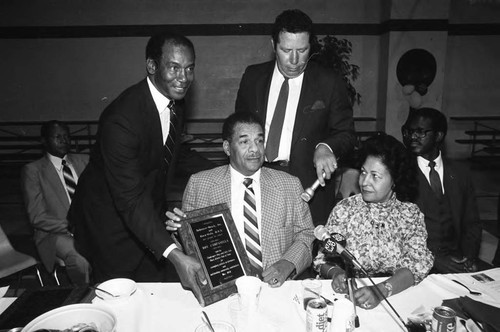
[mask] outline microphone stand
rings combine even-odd
[[[406,332],[411,332],[408,328],[407,324],[404,321],[399,314],[388,300],[386,296],[382,293],[373,280],[368,274],[364,268],[355,260],[353,260],[353,262],[358,268],[361,266],[361,270],[363,274],[367,277],[380,297],[384,300],[402,324],[403,325],[402,330]],[[350,263],[346,262],[346,276],[348,275],[347,272],[349,264]],[[353,300],[353,294],[351,297],[351,302],[352,300],[355,307],[356,305]],[[348,279],[352,280],[354,278],[352,277]],[[351,288],[348,290],[351,291]]]
[[[354,276],[353,265],[348,262],[345,262],[346,273],[348,290],[350,299],[353,305],[355,318],[354,320],[355,328],[357,328],[360,326],[359,319],[357,312],[356,303],[354,297],[354,286],[353,288]]]

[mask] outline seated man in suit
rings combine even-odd
[[[273,287],[278,287],[286,280],[303,271],[311,262],[311,246],[314,238],[312,220],[308,205],[300,198],[303,188],[298,179],[284,172],[262,166],[264,161],[264,132],[260,119],[252,113],[240,112],[233,114],[226,119],[223,126],[223,150],[229,157],[230,165],[226,165],[192,175],[183,195],[183,210],[188,211],[223,203],[227,203],[251,263],[255,270],[262,274],[263,280]],[[174,208],[174,212],[167,212],[167,229],[174,231],[179,227],[184,213]]]
[[[474,189],[473,182],[468,171],[462,168],[456,163],[444,157],[441,152],[441,146],[444,141],[447,131],[447,124],[446,117],[436,109],[430,108],[421,108],[410,112],[408,119],[402,129],[404,143],[414,154],[417,159],[419,171],[417,176],[419,192],[415,202],[424,214],[428,237],[427,242],[429,248],[435,256],[435,262],[432,272],[441,273],[448,273],[471,272],[492,267],[478,258],[481,240],[482,231]]]
[[[53,271],[55,262],[57,257],[63,260],[66,267],[66,271],[71,281],[75,284],[82,284],[89,283],[89,276],[90,266],[86,259],[76,251],[72,234],[68,230],[67,214],[78,179],[88,162],[88,155],[69,153],[70,145],[70,138],[69,129],[66,124],[55,120],[44,123],[41,128],[41,138],[46,154],[40,159],[26,165],[22,168],[21,180],[25,204],[30,221],[34,228],[34,237],[36,246],[42,261],[48,271]]]

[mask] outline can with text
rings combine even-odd
[[[439,306],[434,309],[432,321],[432,332],[456,332],[456,312],[452,309],[448,307],[444,306]]]
[[[308,302],[307,306],[306,315],[306,332],[326,332],[328,325],[328,310],[326,302],[322,299],[313,299]]]

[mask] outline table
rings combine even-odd
[[[93,299],[93,303],[106,306],[116,314],[118,322],[117,332],[164,331],[194,331],[197,326],[201,324],[200,311],[204,310],[213,321],[219,320],[230,321],[227,298],[202,309],[190,291],[184,290],[179,283],[139,283],[137,291],[130,298],[106,301],[97,298]],[[419,284],[388,298],[405,322],[416,311],[431,311],[432,307],[441,305],[442,300],[468,295],[468,290],[450,280],[456,279],[482,292],[482,296],[469,296],[472,298],[500,308],[500,268],[482,272],[495,280],[491,284],[483,283],[471,277],[479,273],[469,274],[430,275]],[[305,332],[305,313],[300,302],[301,294],[301,281],[286,281],[280,288],[271,288],[264,283],[261,293],[259,312],[259,321],[263,331]],[[390,310],[387,304],[383,303],[370,311],[358,307],[357,312],[361,325],[355,332],[402,331],[399,320]],[[323,290],[322,295],[332,300],[344,296],[333,294],[329,280],[322,280]],[[367,283],[366,278],[358,281],[358,286]],[[458,326],[457,332],[466,331],[462,326]],[[377,278],[375,282],[381,282],[382,278]]]

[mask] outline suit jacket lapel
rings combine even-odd
[[[215,181],[214,190],[212,190],[214,197],[215,202],[227,202],[230,210],[231,208],[231,190],[228,190],[228,188],[231,188],[231,182],[230,167],[228,164],[225,169],[220,173],[220,177],[218,179],[214,179]]]
[[[443,159],[443,183],[445,191],[445,197],[447,197],[454,226],[456,233],[460,236],[461,232],[460,219],[459,213],[463,210],[454,208],[452,207],[458,205],[455,203],[460,201],[456,194],[462,192],[459,187],[454,173],[448,162]]]
[[[261,210],[262,220],[261,224],[262,228],[261,233],[261,246],[263,247],[270,248],[273,240],[274,229],[280,223],[276,222],[279,216],[275,211],[279,208],[280,204],[277,198],[279,197],[275,190],[274,180],[266,168],[262,168],[261,171],[260,187],[261,191]],[[263,265],[266,266],[269,259],[269,254],[271,250],[262,250],[263,254]]]
[[[307,111],[306,109],[307,105],[311,105],[312,103],[311,99],[315,96],[316,85],[314,76],[308,66],[304,72],[304,76],[298,105],[296,115],[291,144],[293,148],[293,146],[297,141],[303,128],[307,121]]]
[[[85,166],[80,162],[81,160],[77,158],[75,158],[72,154],[68,154],[66,157],[66,158],[71,164],[76,172],[78,177],[80,177],[81,173],[82,173]]]
[[[266,69],[265,74],[258,78],[256,86],[257,88],[257,94],[256,92],[257,99],[256,104],[258,108],[257,111],[258,114],[261,118],[264,124],[266,123],[267,110],[269,94],[270,86],[274,69],[275,62],[273,60]]]
[[[66,189],[63,185],[55,168],[51,161],[45,157],[44,162],[42,169],[42,174],[43,181],[46,181],[48,186],[52,187],[66,212],[69,208],[69,200],[67,196]]]

